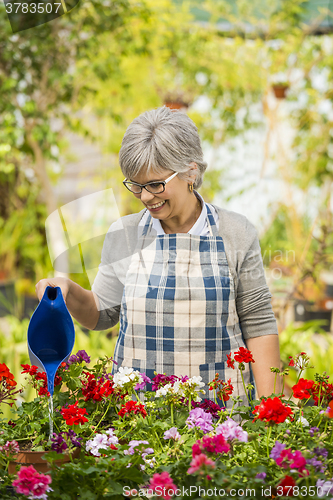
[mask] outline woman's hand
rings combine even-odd
[[[48,286],[55,287],[60,287],[65,303],[69,290],[71,281],[67,278],[61,277],[56,277],[58,278],[43,279],[39,281],[36,285],[36,294],[40,302],[44,294],[45,290]]]
[[[36,284],[36,293],[39,300],[41,300],[47,286],[60,287],[67,307],[70,313],[80,324],[89,329],[94,329],[97,324],[99,317],[99,304],[98,299],[91,290],[86,290],[68,278],[58,277],[57,278],[43,279]]]

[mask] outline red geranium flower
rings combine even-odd
[[[22,364],[23,371],[20,373],[25,374],[29,374],[32,378],[32,382],[33,386],[36,390],[39,396],[45,396],[49,397],[50,395],[48,389],[47,380],[47,376],[46,372],[39,372],[37,366],[33,365],[26,364]],[[60,385],[62,381],[62,377],[56,374],[54,381],[54,386]]]
[[[235,369],[234,365],[235,361],[235,360],[231,358],[231,353],[227,355],[227,366],[230,368]]]
[[[321,404],[322,405],[327,404],[327,406],[331,400],[332,402],[333,398],[333,384],[331,384],[326,382],[322,382],[320,383],[315,383],[312,388],[311,391],[312,396],[315,402],[315,405]],[[320,402],[319,399],[319,394],[320,396]]]
[[[292,415],[292,411],[290,407],[282,403],[282,401],[278,397],[263,399],[259,405],[255,407],[254,411],[259,414],[253,420],[259,419],[263,421],[276,423],[276,424],[284,422],[286,419]]]
[[[329,418],[333,418],[333,401],[331,401],[328,406],[327,413],[327,414]]]
[[[15,399],[14,396],[22,391],[22,389],[14,390],[17,383],[14,379],[14,375],[10,371],[8,367],[4,363],[0,363],[0,403],[9,404],[7,405],[12,406]]]
[[[23,369],[21,373],[23,374],[26,373],[32,376],[36,375],[36,374],[38,371],[38,367],[34,365],[24,364],[21,365],[21,366]]]
[[[288,475],[283,478],[283,480],[279,482],[278,489],[278,495],[281,496],[293,496],[293,489],[296,485],[294,478]],[[282,490],[281,492],[281,488],[282,486]]]
[[[63,407],[61,410],[61,414],[66,422],[67,425],[77,425],[86,422],[88,422],[88,419],[83,415],[88,415],[87,410],[84,408],[80,408],[76,405],[78,405],[78,400],[76,403],[72,405],[68,405],[68,407]]]
[[[109,380],[105,380],[102,376],[100,379],[96,380],[94,375],[88,372],[83,372],[86,378],[83,382],[82,394],[85,396],[85,401],[92,399],[96,401],[101,401],[102,399],[107,397],[114,392],[113,383]]]
[[[310,398],[312,394],[311,390],[315,382],[311,380],[308,380],[301,378],[297,384],[292,387],[294,397],[300,399],[306,399]]]
[[[234,360],[240,363],[247,363],[251,362],[253,363],[255,362],[252,355],[251,351],[243,347],[240,347],[239,350],[234,353]]]
[[[121,417],[126,416],[124,415],[132,413],[136,414],[140,413],[144,418],[146,417],[147,413],[144,405],[138,402],[134,401],[127,401],[121,408],[118,414]]]
[[[233,386],[231,383],[231,378],[230,380],[229,378],[227,382],[222,381],[219,377],[219,373],[216,373],[215,377],[212,382],[209,383],[209,390],[217,390],[216,394],[218,398],[224,401],[228,401],[233,391]]]
[[[289,362],[288,366],[294,367],[295,366],[295,362],[292,356],[289,356]]]
[[[14,379],[14,375],[10,372],[9,368],[4,363],[0,363],[0,383],[1,381],[8,387],[13,387],[17,385],[17,383]]]

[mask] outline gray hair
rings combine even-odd
[[[203,160],[203,154],[197,128],[194,122],[184,113],[164,106],[143,113],[133,120],[127,129],[123,138],[119,156],[120,167],[126,178],[133,179],[144,168],[148,173],[152,171],[161,174],[167,169],[182,174],[178,177],[188,181],[192,178],[188,175],[191,163],[195,162],[198,168],[196,178],[194,182],[194,188],[199,188],[202,183],[202,178],[208,164]]]

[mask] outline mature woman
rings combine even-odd
[[[280,361],[277,328],[270,301],[271,295],[266,284],[257,232],[245,216],[206,203],[195,189],[200,188],[206,167],[196,126],[186,114],[163,107],[142,114],[131,123],[124,136],[120,152],[120,167],[125,177],[124,186],[145,205],[141,212],[122,218],[112,225],[105,239],[99,270],[91,291],[85,290],[69,279],[60,278],[41,280],[36,287],[38,298],[42,298],[46,285],[60,286],[71,314],[86,328],[100,330],[112,327],[120,320],[120,330],[114,356],[119,366],[129,366],[153,376],[154,372],[179,375],[201,375],[206,384],[218,373],[223,380],[231,379],[236,394],[246,400],[239,372],[227,366],[227,355],[236,351],[242,346],[251,350],[255,361],[251,367],[247,365],[244,373],[245,383],[251,382],[253,373],[259,397],[273,393],[274,375],[269,368],[279,366]]]

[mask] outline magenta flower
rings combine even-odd
[[[309,474],[309,471],[305,468],[306,464],[306,460],[303,456],[301,452],[297,450],[293,453],[291,449],[283,449],[281,452],[279,457],[275,458],[277,465],[283,468],[297,469],[299,473],[307,475]]]
[[[205,399],[201,402],[197,402],[191,401],[193,409],[198,407],[203,409],[206,413],[211,413],[214,418],[218,418],[219,416],[219,412],[221,411],[225,411],[225,408],[221,408],[219,405],[208,399]]]
[[[201,453],[200,455],[196,455],[192,460],[190,464],[190,467],[187,472],[188,474],[192,474],[198,471],[202,471],[199,473],[203,474],[205,472],[201,470],[207,467],[211,468],[215,468],[215,462],[206,456],[205,454]]]
[[[17,493],[27,496],[32,500],[38,499],[45,500],[47,499],[47,492],[52,491],[49,485],[52,481],[51,477],[37,472],[32,465],[28,467],[22,466],[18,474],[18,478],[12,483]]]
[[[152,382],[150,378],[143,373],[140,373],[141,376],[143,380],[142,382],[137,384],[134,388],[134,390],[140,390],[144,389],[145,385]]]
[[[189,429],[190,428],[198,427],[205,433],[207,433],[213,430],[212,421],[212,415],[208,413],[206,413],[203,409],[199,408],[194,408],[196,409],[191,410],[189,414],[189,416],[186,421],[186,423]]]
[[[209,436],[205,436],[200,440],[193,444],[192,449],[192,456],[194,457],[203,453],[203,452],[208,453],[212,453],[216,454],[221,453],[228,453],[230,449],[230,445],[226,441],[222,434],[210,437]]]
[[[296,450],[293,454],[293,460],[291,464],[291,468],[294,468],[303,470],[306,464],[306,459],[305,459],[300,451]]]
[[[282,450],[279,457],[275,459],[276,462],[278,466],[285,468],[288,468],[290,465],[293,459],[293,454],[291,449],[286,449]]]
[[[178,377],[174,375],[168,376],[164,374],[157,374],[152,380],[152,391],[155,391],[164,386],[170,383],[173,386],[175,382],[179,379]]]
[[[150,485],[151,489],[157,493],[157,496],[162,498],[165,500],[169,500],[173,497],[177,490],[177,488],[173,481],[168,472],[165,471],[160,474],[156,473],[153,476],[150,480]],[[169,492],[174,492],[170,496]]]

